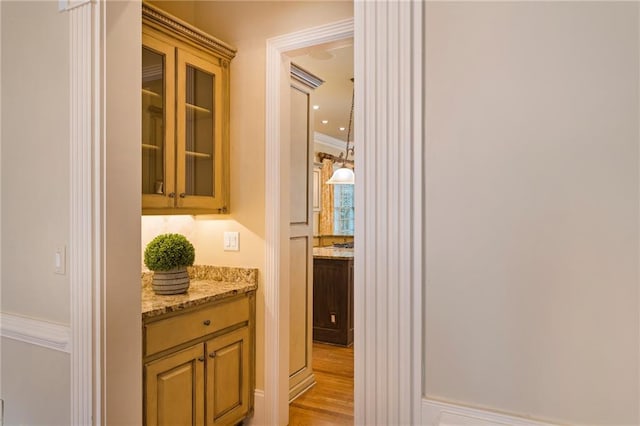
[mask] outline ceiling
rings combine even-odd
[[[318,109],[313,111],[314,130],[338,140],[346,145],[347,131],[353,91],[353,84],[351,80],[353,76],[353,38],[340,41],[311,47],[294,52],[290,55],[292,62],[323,80],[323,84],[314,91],[311,99],[312,105],[317,105]],[[351,140],[354,140],[352,124]],[[323,120],[327,121],[326,125]]]

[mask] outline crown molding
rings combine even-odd
[[[308,71],[294,63],[291,63],[291,68],[290,72],[292,77],[297,81],[312,89],[315,89],[321,86],[325,81]]]
[[[142,18],[145,23],[160,29],[171,30],[190,42],[215,52],[224,58],[229,61],[235,57],[236,53],[236,49],[226,43],[175,17],[160,9],[143,1],[141,10],[142,14]]]
[[[314,143],[335,149],[344,150],[346,146],[346,142],[322,133],[318,132],[314,132]],[[353,141],[350,142],[353,143]]]

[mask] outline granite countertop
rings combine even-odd
[[[334,259],[348,259],[354,257],[354,248],[322,247],[313,247],[313,258]]]
[[[243,268],[221,267],[202,265],[195,265],[188,268],[191,281],[188,291],[184,294],[170,295],[156,295],[152,289],[152,272],[142,272],[142,299],[141,310],[143,320],[168,313],[182,310],[213,301],[257,290],[257,268]]]

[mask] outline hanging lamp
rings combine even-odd
[[[355,87],[352,92],[352,98],[349,122],[346,143],[346,148],[344,153],[340,153],[339,159],[342,159],[342,166],[336,170],[328,181],[326,181],[326,184],[349,184],[354,185],[355,177],[353,170],[347,167],[346,164],[349,154],[354,155],[354,148],[350,146],[350,140],[354,108],[354,99]],[[352,77],[351,81],[354,81]]]

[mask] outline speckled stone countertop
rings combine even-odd
[[[161,315],[166,313],[178,311],[202,304],[249,292],[257,289],[257,278],[258,270],[254,268],[221,267],[204,265],[196,265],[188,268],[191,281],[188,291],[184,294],[172,295],[156,295],[152,289],[152,272],[142,272],[142,316],[143,320]]]
[[[354,257],[354,249],[352,248],[321,247],[313,247],[313,258],[336,259],[348,259]]]

